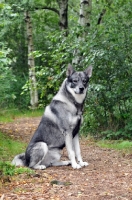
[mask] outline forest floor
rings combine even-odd
[[[93,141],[87,139],[80,139],[82,155],[85,162],[86,160],[89,164],[88,166],[83,168],[74,170],[71,166],[55,167],[50,167],[44,170],[36,170],[34,174],[29,175],[23,174],[11,177],[4,181],[0,188],[0,200],[46,200],[44,199],[53,200],[77,200],[75,199],[85,200],[132,200],[132,155],[125,154],[119,151],[108,149],[98,147]],[[40,118],[31,118],[17,119],[13,121],[15,122],[4,124],[0,124],[0,130],[10,136],[14,139],[28,143],[31,137],[39,123]],[[62,152],[63,158],[67,157],[66,149]]]

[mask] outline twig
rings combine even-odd
[[[3,194],[0,199],[0,200],[4,200],[5,195]]]

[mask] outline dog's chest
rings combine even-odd
[[[66,110],[67,110],[74,115],[78,114],[77,113],[77,108],[75,104],[70,101],[63,95],[59,93],[60,94],[57,94],[54,98],[54,100],[58,100],[64,103],[64,105],[67,105],[65,106],[64,106]]]

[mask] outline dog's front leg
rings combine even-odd
[[[75,159],[75,153],[73,149],[72,133],[68,133],[70,132],[66,133],[65,137],[65,141],[66,147],[68,154],[70,161],[71,159],[71,164],[74,169],[78,169],[81,168],[81,165],[77,164],[76,160]]]
[[[73,143],[75,151],[75,154],[78,162],[81,167],[86,166],[89,164],[87,162],[83,162],[81,154],[80,146],[79,141],[79,135],[77,134],[73,139]]]

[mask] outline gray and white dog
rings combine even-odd
[[[58,166],[71,165],[74,169],[78,169],[84,166],[86,166],[89,164],[87,162],[83,162],[81,155],[79,141],[79,135],[78,135],[81,123],[82,123],[82,117],[83,107],[87,91],[89,80],[92,74],[92,66],[88,67],[84,72],[75,72],[73,68],[69,63],[67,71],[67,78],[63,82],[58,92],[54,97],[51,102],[46,108],[43,116],[38,127],[31,140],[26,150],[26,152],[16,156],[11,163],[17,166],[27,166],[34,169],[44,169],[50,166]],[[68,161],[60,161],[61,155],[60,151],[66,146],[67,151],[69,159]]]

